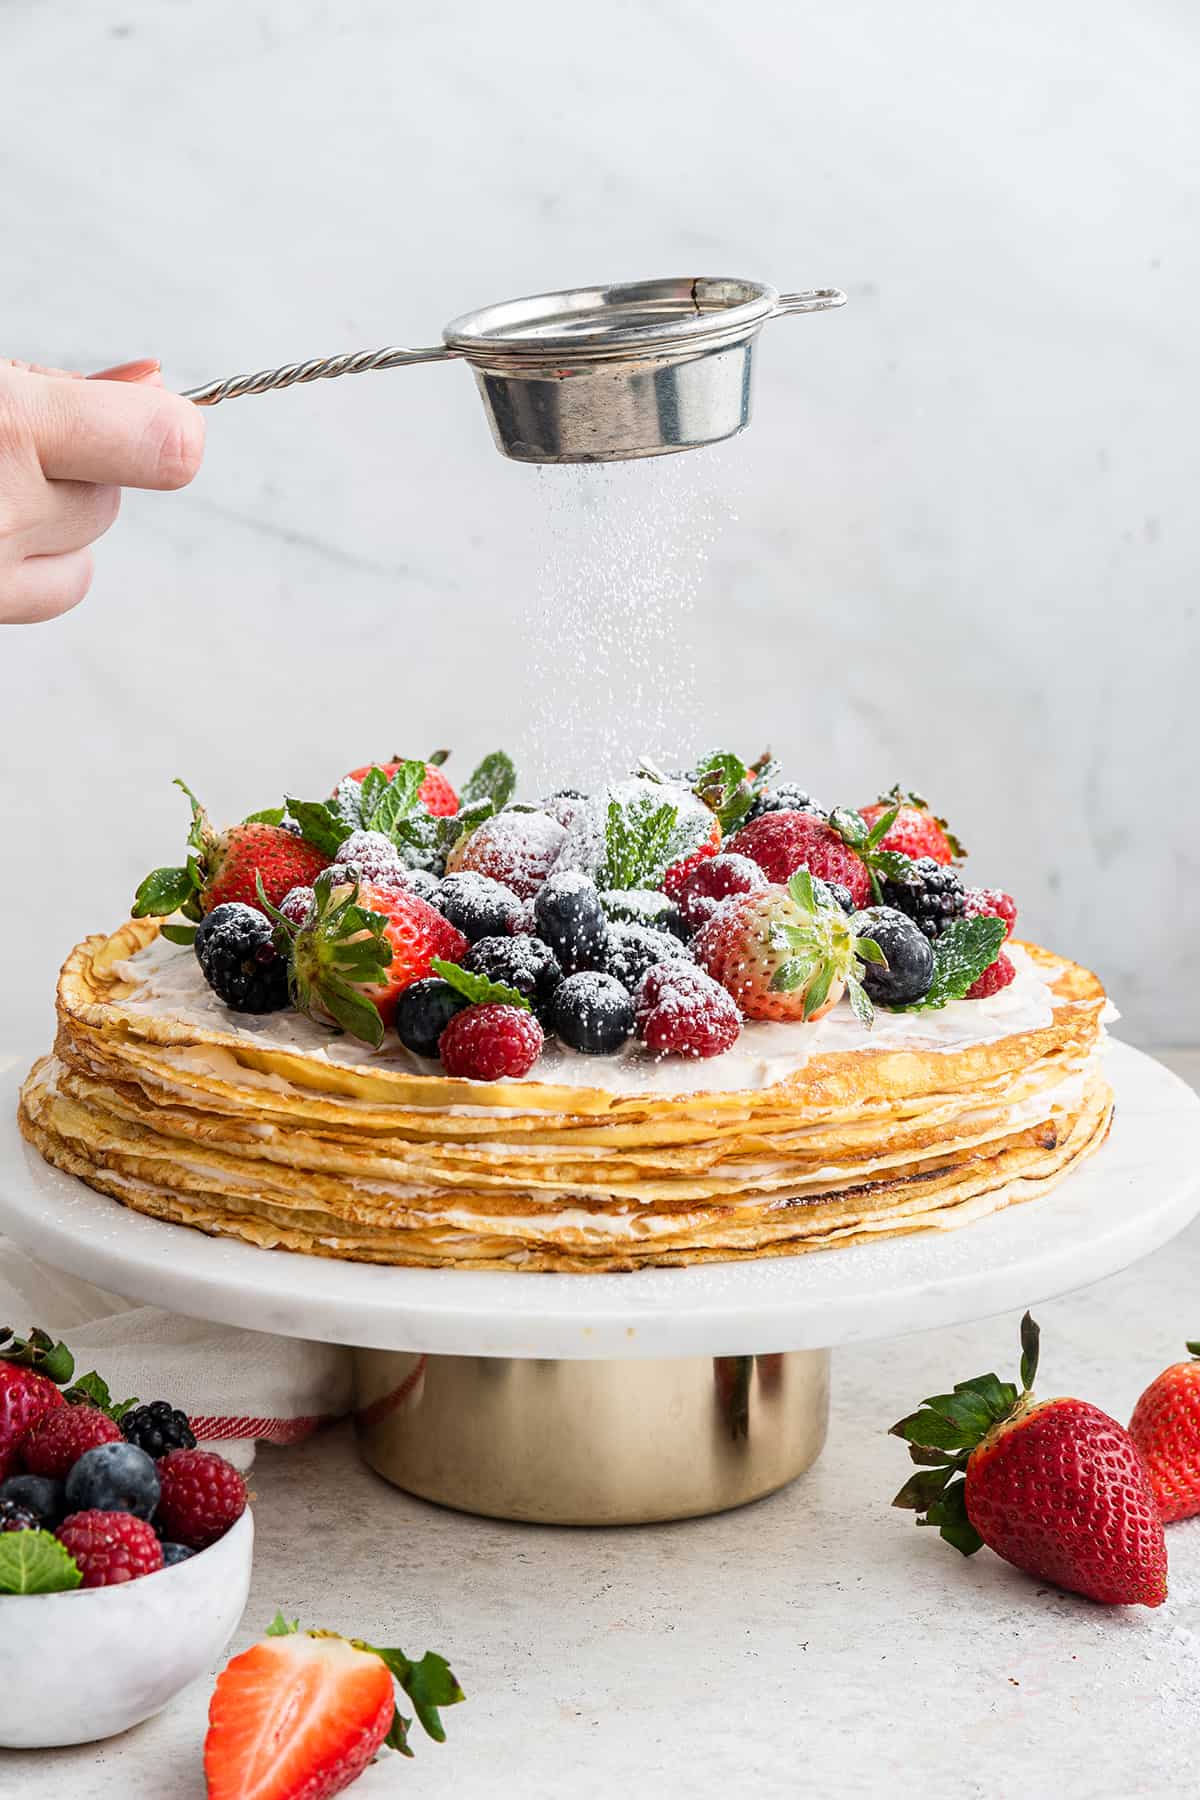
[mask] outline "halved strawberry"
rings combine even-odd
[[[459,812],[459,797],[437,763],[429,760],[426,764],[426,775],[418,790],[418,797],[430,815],[436,817],[452,817]],[[393,757],[386,760],[367,764],[350,771],[344,779],[361,783],[372,768],[380,769],[389,782],[406,761],[401,757]]]
[[[321,849],[281,825],[253,818],[218,832],[202,806],[182,781],[176,782],[191,802],[192,817],[186,866],[156,869],[139,885],[132,909],[132,917],[164,917],[178,910],[196,921],[222,903],[237,901],[257,907],[259,883],[272,904],[279,905],[292,887],[309,886],[330,859]]]
[[[210,1704],[204,1759],[208,1800],[327,1800],[354,1782],[385,1743],[408,1755],[408,1725],[395,1706],[394,1680],[400,1683],[427,1734],[439,1743],[445,1736],[438,1709],[462,1700],[463,1693],[444,1659],[432,1652],[413,1663],[399,1649],[381,1648],[324,1631],[303,1632],[277,1615],[264,1640],[232,1659],[218,1678]]]

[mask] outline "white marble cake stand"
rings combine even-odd
[[[922,1233],[815,1255],[620,1275],[481,1274],[377,1267],[254,1248],[134,1214],[48,1166],[22,1142],[13,1121],[16,1079],[0,1084],[0,1228],[48,1264],[117,1292],[208,1320],[356,1346],[361,1444],[369,1461],[398,1485],[445,1503],[500,1516],[573,1523],[617,1523],[716,1511],[772,1491],[813,1462],[824,1440],[830,1346],[948,1325],[1031,1304],[1110,1275],[1163,1244],[1200,1212],[1200,1097],[1162,1066],[1126,1045],[1113,1044],[1110,1065],[1118,1109],[1108,1144],[1056,1191],[956,1231]]]

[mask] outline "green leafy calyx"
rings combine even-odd
[[[277,939],[289,956],[289,989],[293,1007],[320,1022],[332,1023],[377,1049],[383,1041],[384,1025],[377,1007],[367,988],[385,986],[394,951],[386,932],[389,919],[358,904],[358,883],[335,884],[333,872],[326,870],[314,883],[314,909],[309,921],[297,928],[268,901],[260,880],[258,886],[259,905],[275,923]]]
[[[884,964],[884,956],[872,938],[855,934],[852,921],[805,867],[793,874],[787,889],[792,908],[771,925],[770,940],[772,948],[789,952],[772,977],[772,989],[782,992],[803,991],[803,1018],[808,1021],[824,1007],[835,985],[844,989],[859,1020],[869,1028],[874,1018],[873,1006],[862,984],[865,962]]]
[[[377,1646],[358,1638],[345,1639],[358,1651],[376,1656],[383,1662],[412,1704],[416,1716],[427,1736],[439,1743],[445,1742],[446,1732],[440,1716],[440,1709],[463,1702],[465,1695],[445,1658],[436,1652],[427,1652],[418,1660],[410,1659],[400,1648]],[[385,1743],[409,1758],[413,1753],[407,1738],[413,1721],[401,1714],[397,1707]],[[300,1634],[299,1621],[288,1621],[280,1611],[266,1628],[267,1638]],[[341,1634],[312,1628],[303,1634],[315,1638],[337,1638]]]
[[[162,918],[177,911],[196,922],[202,917],[201,903],[205,887],[210,877],[212,863],[220,854],[222,841],[192,790],[178,777],[174,782],[188,798],[192,810],[185,865],[161,868],[151,872],[137,888],[130,916]]]
[[[33,1370],[60,1386],[68,1385],[74,1374],[74,1358],[65,1343],[56,1340],[42,1328],[32,1327],[27,1338],[22,1338],[9,1327],[0,1327],[0,1360]]]
[[[922,1402],[918,1410],[891,1427],[891,1433],[908,1442],[911,1459],[919,1467],[895,1496],[892,1504],[918,1513],[917,1525],[937,1527],[942,1537],[967,1556],[981,1548],[983,1540],[966,1513],[965,1474],[973,1452],[1003,1425],[1015,1420],[1031,1406],[1038,1361],[1040,1330],[1027,1311],[1021,1322],[1020,1387],[990,1374],[957,1384],[951,1393],[932,1396]]]
[[[754,764],[749,766],[732,752],[714,751],[701,760],[694,774],[693,791],[717,816],[724,835],[729,836],[745,818],[757,796],[762,793],[777,768],[767,751]]]

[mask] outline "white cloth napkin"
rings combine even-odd
[[[350,1360],[345,1348],[210,1324],[125,1300],[41,1264],[7,1240],[0,1237],[0,1321],[23,1335],[35,1324],[63,1339],[74,1353],[77,1375],[95,1369],[106,1380],[114,1399],[167,1400],[186,1411],[200,1442],[220,1443],[221,1453],[244,1469],[252,1463],[257,1440],[287,1445],[301,1440],[322,1424],[345,1413],[350,1407]]]

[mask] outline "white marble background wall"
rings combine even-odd
[[[464,307],[571,281],[704,271],[846,287],[852,303],[836,317],[775,324],[764,339],[756,425],[733,455],[740,502],[708,560],[694,637],[709,737],[756,749],[768,733],[794,773],[828,795],[862,799],[897,776],[930,790],[972,841],[980,878],[1006,879],[1022,900],[1026,927],[1102,968],[1138,1040],[1195,1042],[1200,963],[1197,940],[1196,453],[1200,24],[1183,0],[1020,0],[1000,10],[934,0],[564,5],[287,0],[9,0],[0,10],[0,350],[86,368],[155,352],[175,385],[316,352],[430,338]],[[75,938],[122,915],[135,879],[181,841],[180,772],[228,817],[379,751],[455,740],[463,755],[521,737],[522,612],[536,578],[544,486],[494,455],[466,372],[438,366],[233,404],[210,416],[207,467],[190,493],[130,499],[87,606],[61,623],[0,638],[4,1037],[45,1036],[54,967]]]

